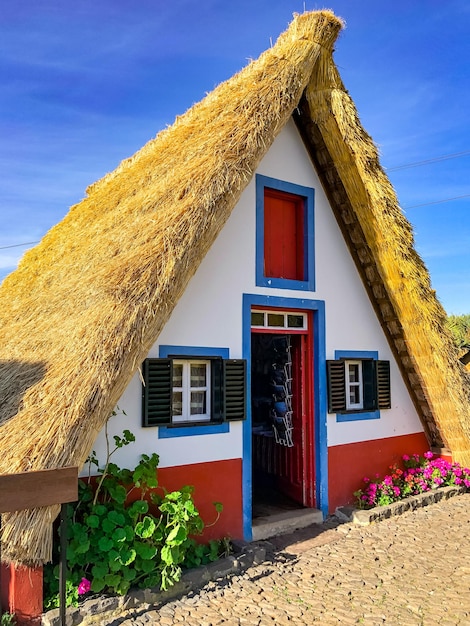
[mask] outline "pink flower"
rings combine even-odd
[[[82,578],[82,579],[78,586],[78,593],[79,595],[83,595],[90,591],[91,587],[91,583],[88,579],[84,578]]]
[[[406,455],[406,454],[402,456],[402,459],[405,461],[409,461],[410,459],[409,455]]]
[[[431,451],[428,451],[424,453],[424,457],[427,459],[432,459],[434,455],[433,454]]]

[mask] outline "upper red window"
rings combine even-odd
[[[256,284],[263,287],[315,291],[314,230],[314,189],[300,185],[257,174],[256,179]]]
[[[264,194],[264,275],[267,277],[298,280],[305,280],[304,245],[304,198],[291,194],[265,187]]]

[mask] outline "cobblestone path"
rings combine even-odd
[[[321,532],[301,531],[287,537],[279,537],[268,544],[268,560],[260,565],[254,566],[241,575],[207,584],[203,589],[153,610],[129,613],[102,626],[159,625],[213,626],[221,624],[228,626],[303,625],[320,624],[324,626],[343,624],[410,626],[423,625],[470,626],[470,493],[366,527],[343,524],[333,528],[331,524],[322,525]]]

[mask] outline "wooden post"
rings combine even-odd
[[[66,503],[61,503],[60,520],[60,553],[59,586],[59,599],[60,621],[62,626],[65,626],[66,606],[66,584],[67,562],[66,552],[67,550],[67,512]]]

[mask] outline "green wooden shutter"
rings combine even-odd
[[[391,409],[391,394],[390,371],[390,361],[377,361],[377,387],[378,409]]]
[[[142,409],[142,427],[151,427],[171,424],[172,418],[172,363],[171,359],[145,359],[143,366],[143,377],[144,383],[142,393],[143,406]]]
[[[364,410],[372,411],[377,409],[377,392],[376,369],[376,362],[372,360],[367,359],[362,361],[363,389],[363,406]]]
[[[345,412],[346,408],[345,368],[345,361],[335,360],[337,361],[327,361],[327,374],[328,396],[328,412],[331,413]]]
[[[246,360],[238,359],[229,359],[223,361],[224,367],[224,416],[226,421],[242,420],[246,419]]]
[[[211,361],[211,422],[219,422],[223,421],[224,411],[224,372],[223,361],[220,357]]]

